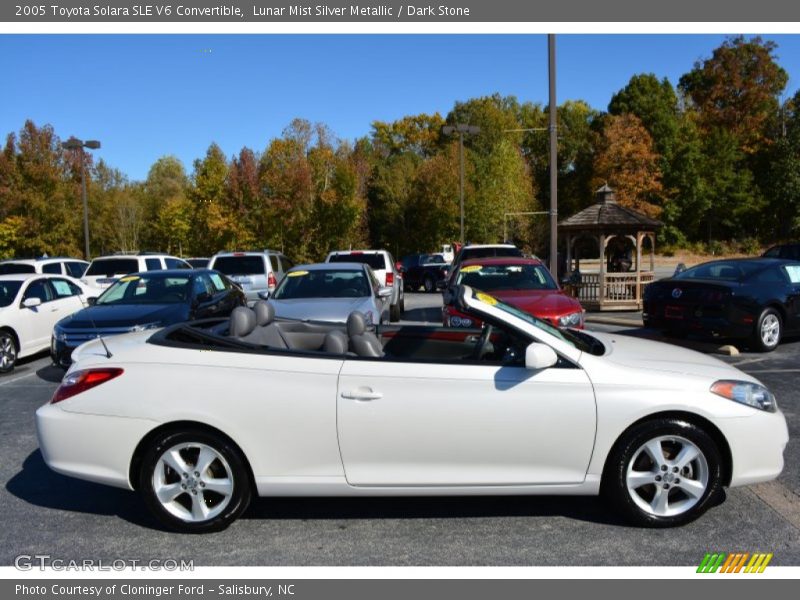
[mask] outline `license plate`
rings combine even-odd
[[[684,312],[682,307],[674,306],[666,306],[665,309],[664,317],[668,319],[684,319]]]

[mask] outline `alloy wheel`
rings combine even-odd
[[[4,371],[9,370],[13,367],[16,361],[16,348],[13,341],[10,336],[6,335],[0,337],[0,370]]]
[[[773,313],[766,314],[761,323],[760,334],[762,342],[765,347],[772,347],[778,344],[780,337],[780,331],[781,325],[779,317]]]
[[[234,478],[230,465],[219,452],[210,446],[200,443],[189,442],[172,446],[160,456],[153,471],[152,484],[156,497],[164,509],[174,516],[186,522],[197,523],[213,519],[223,512],[230,502],[234,491]]]
[[[628,493],[635,504],[642,510],[657,517],[671,517],[683,514],[692,509],[704,496],[709,484],[709,468],[707,459],[699,447],[688,439],[678,436],[659,436],[644,443],[636,450],[628,464],[625,480]]]

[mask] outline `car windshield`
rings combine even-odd
[[[485,291],[551,290],[557,289],[557,285],[550,275],[548,270],[542,265],[523,264],[509,265],[470,265],[464,266],[459,270],[457,284],[461,284]]]
[[[123,275],[138,271],[138,261],[134,258],[111,258],[107,259],[99,259],[92,262],[84,276],[100,276],[111,277],[119,275]]]
[[[245,255],[243,256],[220,256],[214,259],[212,268],[226,275],[232,276],[239,275],[266,275],[266,269],[265,262],[262,255]]]
[[[171,275],[166,276],[155,274],[130,275],[122,278],[106,290],[96,301],[96,305],[145,304],[173,304],[187,302],[190,296],[190,276]]]
[[[373,253],[354,252],[350,253],[339,253],[331,255],[328,260],[329,263],[341,263],[345,262],[350,263],[357,263],[366,264],[375,270],[386,270],[386,266],[384,256],[379,253]]]
[[[283,279],[272,297],[277,300],[323,298],[355,298],[371,296],[371,289],[363,271],[334,269],[306,270],[301,269],[289,271]]]
[[[0,266],[0,275],[15,274],[34,273],[35,269],[33,265],[21,263],[2,263]]]
[[[521,310],[490,295],[473,289],[472,298],[499,309],[518,318],[563,341],[582,351],[597,355],[603,354],[604,346],[599,340],[585,333],[564,329],[558,329],[547,322]]]
[[[675,276],[674,279],[682,280],[701,279],[709,280],[740,281],[746,278],[751,274],[760,269],[763,268],[763,264],[739,261],[719,261],[702,264],[691,268]]]
[[[468,247],[463,249],[461,254],[460,263],[470,259],[493,257],[523,257],[522,253],[518,248],[509,246],[507,247],[501,246],[499,247]]]
[[[445,264],[445,260],[441,254],[432,254],[423,256],[421,262],[424,264]]]
[[[0,307],[6,307],[12,304],[17,295],[22,283],[18,281],[4,281],[0,283]]]

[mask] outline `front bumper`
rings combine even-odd
[[[784,466],[783,454],[789,438],[787,424],[783,413],[779,410],[774,413],[754,410],[756,414],[748,417],[728,418],[717,421],[730,447],[732,459],[732,470],[730,486],[735,487],[772,480],[779,476]]]
[[[52,363],[63,368],[68,368],[72,364],[72,360],[71,356],[74,349],[77,348],[77,345],[69,345],[63,341],[58,341],[55,336],[51,336],[50,353]]]
[[[57,405],[45,404],[36,411],[36,426],[39,444],[45,463],[55,472],[85,480],[127,489],[134,489],[128,477],[134,450],[140,441],[156,424],[148,420],[75,413],[63,410]]]

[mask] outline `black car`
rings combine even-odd
[[[51,341],[51,356],[55,364],[65,367],[69,366],[73,349],[86,341],[100,337],[158,328],[189,320],[228,316],[235,307],[247,305],[244,293],[230,282],[226,276],[216,271],[207,269],[183,270],[178,269],[135,273],[123,276],[98,297],[88,299],[91,305],[61,320],[55,325]]]
[[[788,244],[777,245],[768,249],[763,255],[764,257],[788,259],[791,260],[800,261],[800,243],[790,243]]]
[[[690,268],[672,277],[652,283],[645,289],[643,316],[645,326],[662,330],[677,335],[692,333],[705,337],[746,339],[755,350],[766,351],[774,350],[785,335],[800,333],[800,262],[763,257],[712,261]]]
[[[401,260],[401,270],[403,277],[403,281],[408,291],[416,291],[421,287],[427,292],[435,292],[437,282],[442,280],[446,277],[450,265],[446,262],[441,254],[413,254],[405,257]]]

